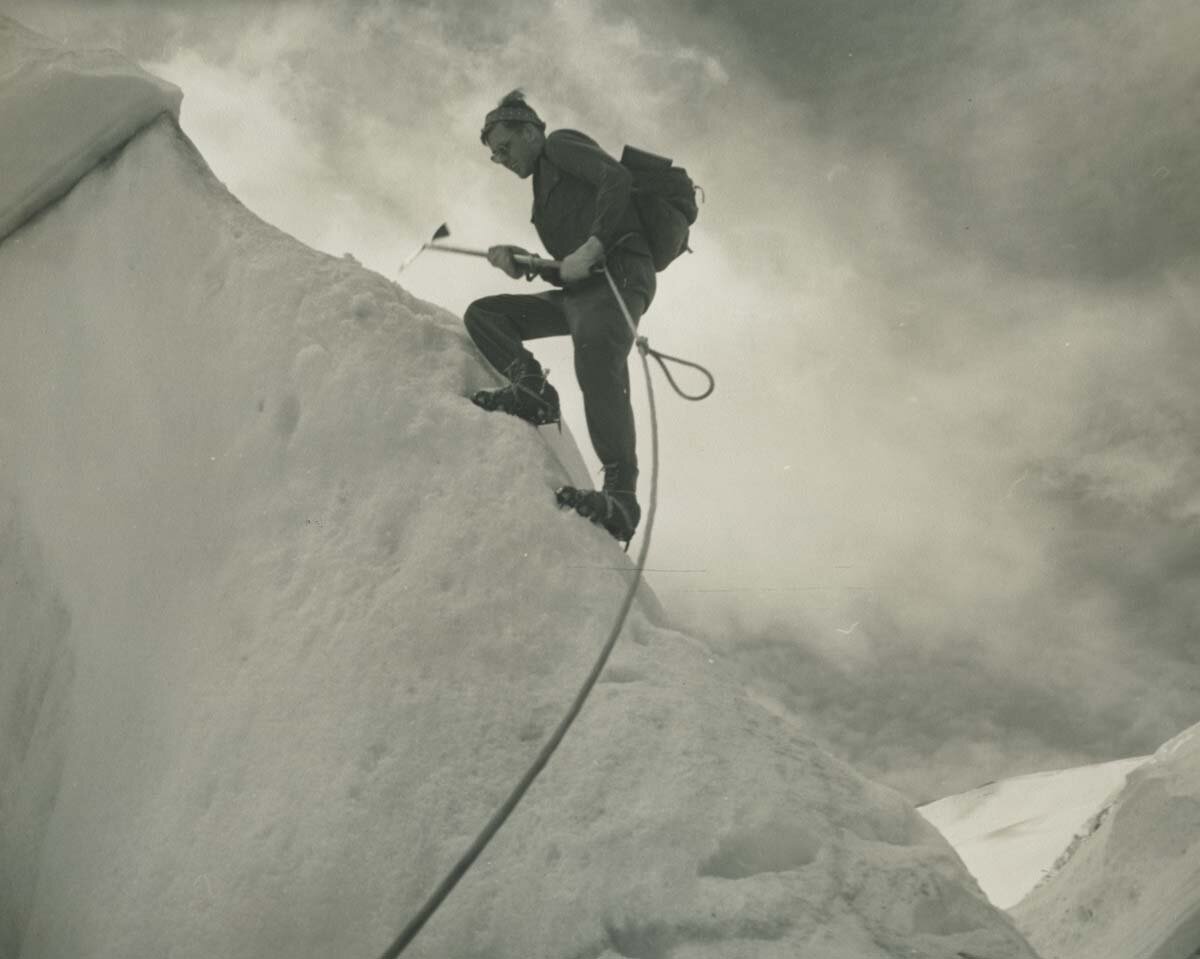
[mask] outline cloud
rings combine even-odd
[[[1192,255],[1200,238],[1200,131],[1189,121],[1200,72],[1191,40],[1200,28],[1200,10],[1186,0],[1161,0],[1135,7],[1110,0],[1083,8],[1068,2],[1048,4],[1022,0],[974,6],[942,2],[899,5],[880,0],[796,4],[781,0],[742,5],[679,0],[665,7],[663,29],[697,46],[723,50],[732,67],[762,74],[776,100],[790,105],[815,134],[889,156],[922,203],[921,217],[933,243],[957,248],[965,242],[1008,266],[1030,273],[1085,275],[1094,278],[1128,277]]]

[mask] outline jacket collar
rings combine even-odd
[[[533,176],[533,214],[546,203],[549,197],[562,178],[562,171],[548,159],[544,149],[538,159]]]

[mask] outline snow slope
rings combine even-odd
[[[1147,756],[1069,769],[1043,772],[1003,780],[920,807],[919,811],[948,839],[994,904],[1006,909],[1020,901],[1045,875],[1083,827],[1124,784],[1129,773],[1147,761]]]
[[[1012,910],[1015,918],[1046,959],[1092,959],[1101,955],[1122,959],[1189,959],[1200,951],[1200,726],[1195,726],[1169,741],[1148,761],[1130,774],[1127,785],[1092,821],[1086,836],[1077,841],[1052,875]]]
[[[0,651],[0,954],[4,959],[377,956],[463,850],[553,727],[594,657],[632,575],[629,560],[604,532],[555,508],[551,490],[567,473],[536,430],[475,409],[463,395],[493,381],[455,318],[352,263],[316,253],[254,218],[219,185],[168,114],[0,244],[0,606],[7,634]],[[896,793],[868,782],[814,746],[795,723],[752,704],[699,642],[666,626],[651,595],[643,593],[592,701],[527,800],[407,954],[412,956],[892,959],[1032,958],[1012,923],[989,904],[943,838]],[[42,123],[37,84],[0,134],[58,154],[59,133]],[[7,193],[2,210],[28,209],[25,188]],[[67,151],[96,159],[110,150],[98,141]]]

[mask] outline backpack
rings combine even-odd
[[[688,245],[689,227],[697,220],[696,186],[683,168],[674,166],[672,160],[626,145],[620,161],[633,175],[633,201],[648,241],[655,270],[662,271],[685,250],[690,252]]]

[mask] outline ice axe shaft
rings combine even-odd
[[[534,269],[549,268],[557,268],[561,265],[560,261],[544,259],[533,254],[513,254],[514,261],[521,266]],[[431,250],[438,250],[446,252],[485,258],[489,255],[487,251],[478,249],[438,243],[430,243],[426,247]]]
[[[447,224],[443,223],[432,236],[431,240],[421,245],[399,268],[397,274],[401,273],[416,260],[418,256],[426,250],[439,250],[443,252],[486,258],[489,254],[486,250],[439,243],[437,241],[451,235]],[[537,271],[544,269],[556,269],[560,267],[560,261],[544,259],[531,254],[513,254],[514,261],[520,266]]]
[[[477,249],[445,244],[435,243],[431,243],[427,245],[428,249],[486,258],[487,254],[486,250]]]

